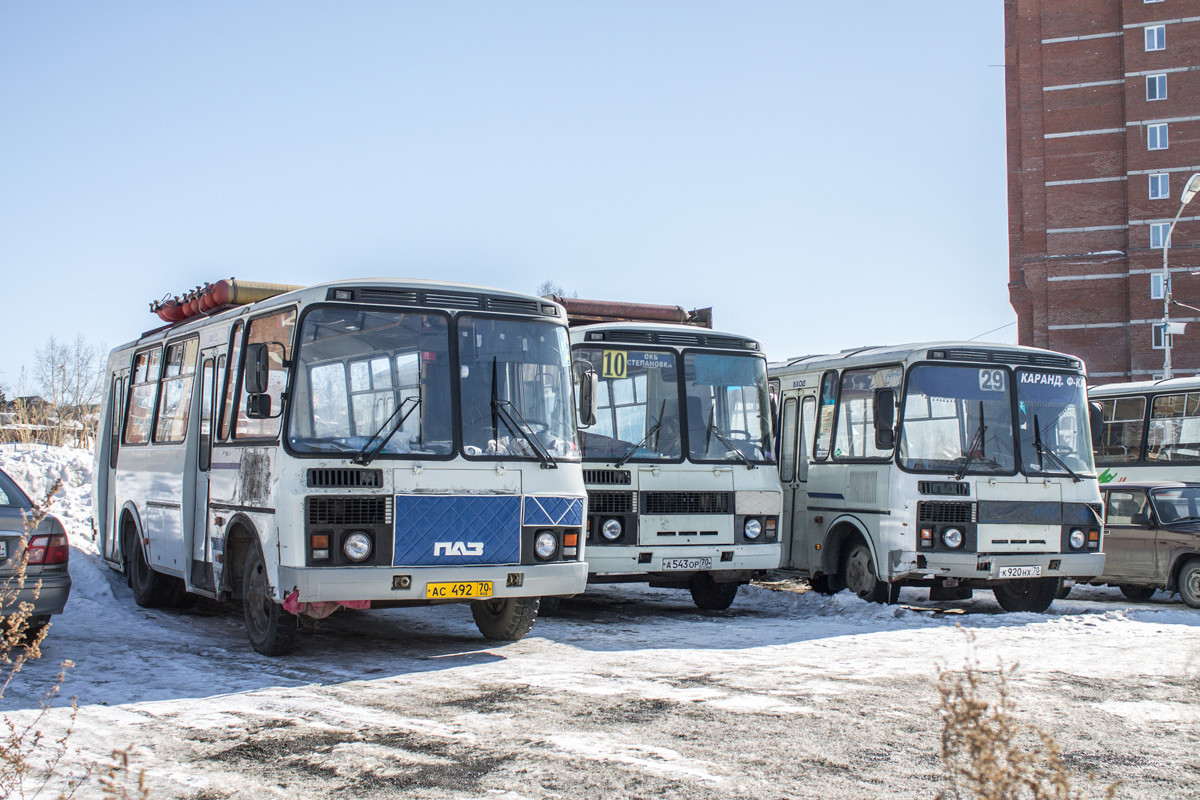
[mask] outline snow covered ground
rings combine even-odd
[[[66,487],[54,505],[71,532],[73,592],[65,614],[55,619],[40,661],[29,666],[0,699],[0,710],[17,719],[31,716],[64,659],[73,660],[61,693],[80,704],[68,761],[71,769],[106,761],[113,747],[137,742],[154,797],[203,799],[272,797],[559,798],[794,798],[933,797],[940,788],[936,669],[961,666],[971,653],[984,666],[1020,663],[1012,689],[1027,718],[1056,736],[1073,769],[1105,781],[1122,780],[1121,797],[1200,797],[1200,615],[1159,592],[1149,603],[1131,604],[1113,589],[1080,588],[1045,615],[1002,614],[987,591],[964,603],[930,604],[916,590],[904,590],[901,603],[926,609],[869,605],[853,598],[745,586],[729,612],[699,613],[685,592],[609,586],[568,602],[521,642],[498,646],[479,637],[467,607],[337,613],[303,638],[298,653],[278,660],[260,656],[247,644],[238,610],[204,602],[186,611],[138,609],[122,579],[99,560],[89,534],[91,454],[63,449],[3,447],[0,465],[35,495],[61,476]],[[70,717],[64,698],[42,727],[56,734]],[[101,796],[94,781],[79,796]]]

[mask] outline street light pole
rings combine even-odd
[[[1164,379],[1172,378],[1170,320],[1169,315],[1171,299],[1171,284],[1168,267],[1168,253],[1172,232],[1186,206],[1200,190],[1200,173],[1195,173],[1189,179],[1182,193],[1180,206],[1164,237],[1162,244],[1163,255],[1162,280],[1164,311],[1162,325],[1162,338],[1164,350]]]

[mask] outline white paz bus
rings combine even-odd
[[[1102,572],[1100,498],[1090,447],[1088,407],[1083,363],[1071,356],[1024,347],[970,343],[947,343],[868,348],[771,364],[770,376],[781,401],[780,475],[784,490],[783,537],[785,566],[810,580],[816,590],[831,592],[846,588],[874,602],[894,602],[901,585],[929,586],[933,599],[957,599],[977,588],[990,588],[1004,610],[1041,611],[1050,606],[1063,579],[1086,580]]]
[[[1101,482],[1144,481],[1200,481],[1200,377],[1184,377],[1166,380],[1102,385],[1089,389],[1089,399],[1100,408],[1101,423],[1093,429],[1096,464]]]
[[[587,527],[589,578],[592,583],[646,582],[653,586],[688,588],[699,609],[727,609],[755,571],[777,569],[780,557],[778,526],[781,497],[775,466],[765,358],[758,341],[742,336],[711,331],[711,315],[668,306],[560,298],[570,314],[573,356],[598,377],[596,419],[581,429],[581,446],[589,501]]]
[[[470,602],[476,623],[486,637],[505,640],[522,638],[536,619],[539,596],[582,592],[586,581],[583,534],[585,499],[576,433],[572,369],[565,311],[551,300],[485,288],[412,280],[370,279],[295,288],[226,281],[156,309],[171,323],[111,352],[94,487],[94,519],[103,557],[126,574],[139,605],[154,607],[186,600],[189,594],[242,601],[249,640],[260,653],[281,654],[295,644],[298,613],[320,618],[336,609]]]

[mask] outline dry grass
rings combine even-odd
[[[1072,774],[1053,735],[1031,723],[1023,721],[1008,689],[1017,667],[1000,666],[994,671],[983,670],[973,654],[960,672],[941,667],[938,673],[939,709],[942,719],[941,758],[949,789],[940,794],[938,798],[961,800],[1083,800],[1096,797],[1114,798],[1118,784],[1098,787],[1090,775],[1080,779]]]

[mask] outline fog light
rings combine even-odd
[[[554,556],[558,548],[558,542],[557,537],[551,532],[547,531],[543,531],[536,535],[535,544],[535,553],[538,558],[543,560],[547,560]]]
[[[360,562],[366,559],[370,556],[372,549],[372,543],[370,538],[367,534],[360,532],[355,532],[348,535],[343,541],[343,552],[348,559],[356,562]]]
[[[958,549],[963,543],[963,535],[962,531],[956,528],[949,528],[942,533],[942,540],[945,546],[951,549]]]
[[[747,540],[755,540],[762,534],[762,527],[761,522],[757,519],[752,518],[745,521],[743,531],[744,535]]]
[[[1071,529],[1069,536],[1069,544],[1072,549],[1079,549],[1083,548],[1086,542],[1086,537],[1084,531],[1081,529]]]
[[[601,534],[603,538],[609,541],[614,541],[620,537],[622,533],[622,524],[619,519],[611,518],[604,521],[601,530]]]

